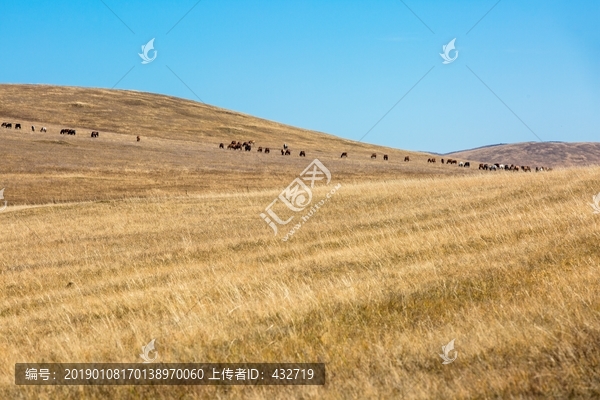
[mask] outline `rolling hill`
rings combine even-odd
[[[357,142],[318,132],[298,128],[187,100],[161,95],[131,91],[36,85],[0,85],[0,121],[23,124],[22,130],[0,128],[2,171],[0,183],[12,196],[12,204],[19,204],[97,200],[139,196],[176,196],[224,190],[248,191],[282,186],[304,169],[310,160],[318,157],[342,183],[366,179],[387,180],[405,176],[439,176],[474,173],[472,171],[427,163],[428,154],[388,148]],[[232,141],[255,140],[256,144],[251,152],[218,149],[220,143],[228,144]],[[285,142],[289,145],[293,155],[283,157],[279,152]],[[77,136],[58,134],[63,127],[77,129]],[[257,153],[258,146],[271,148],[271,154]],[[90,181],[104,181],[104,189],[100,191]],[[99,131],[101,136],[92,139],[89,134],[93,130]],[[38,131],[41,125],[49,128],[45,134]],[[341,152],[348,152],[348,158],[340,159]],[[298,156],[300,150],[306,151],[306,158]],[[389,154],[389,161],[382,161],[383,154]],[[403,162],[405,156],[411,156],[411,162]],[[371,159],[372,152],[378,154],[377,159]],[[36,132],[31,131],[31,125],[36,126]],[[141,141],[135,142],[139,134]]]
[[[128,135],[216,144],[233,140],[245,141],[254,140],[261,146],[279,149],[284,142],[306,150],[320,149],[344,149],[350,152],[363,149],[369,151],[374,149],[382,152],[385,148],[340,138],[329,134],[302,129],[189,100],[163,95],[134,91],[40,85],[0,85],[0,117],[29,123],[73,127],[85,130],[97,130]]]
[[[497,163],[522,165],[558,167],[587,166],[600,165],[600,143],[596,142],[583,142],[579,143],[557,142],[524,142],[526,143],[505,144],[501,144],[460,151],[446,154],[446,156],[453,158],[472,160],[476,160],[486,163]]]

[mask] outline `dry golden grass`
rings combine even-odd
[[[339,192],[286,243],[275,237],[258,215],[300,171],[282,177],[270,189],[226,190],[177,196],[163,194],[38,207],[15,207],[1,213],[0,272],[1,298],[0,327],[0,398],[361,398],[591,398],[600,396],[600,270],[600,220],[588,203],[599,190],[600,168],[557,170],[546,174],[476,174],[461,176],[344,182]],[[138,362],[139,348],[155,337],[162,362],[326,362],[328,383],[323,387],[14,387],[14,362]],[[440,347],[455,337],[458,359],[450,365],[441,365]],[[87,178],[81,182],[100,194],[105,183]],[[315,197],[322,198],[328,189],[320,188]],[[332,185],[344,179],[334,173]]]
[[[10,208],[0,213],[1,240],[0,245],[0,398],[497,398],[600,397],[600,383],[599,218],[587,204],[599,190],[600,168],[557,170],[550,173],[490,173],[425,162],[429,155],[357,143],[179,99],[136,92],[0,84],[0,120],[23,123],[23,131],[0,129],[0,184]],[[137,362],[140,347],[155,337],[161,362],[326,362],[328,383],[323,387],[27,387],[14,385],[15,362]],[[259,217],[259,213],[316,157],[327,166],[342,189],[285,243]],[[234,140],[256,140],[258,146],[277,148],[286,141],[294,151],[307,150],[307,158],[218,150],[217,144]],[[440,347],[455,337],[458,359],[450,365],[441,365]],[[61,126],[79,129],[76,138],[57,134]],[[48,126],[48,134],[30,133],[30,124]],[[88,138],[91,129],[101,131],[99,139]],[[349,159],[338,159],[342,150],[350,153]],[[389,163],[380,160],[383,153],[391,154]],[[329,189],[316,190],[317,201]],[[406,153],[413,161],[401,162]]]

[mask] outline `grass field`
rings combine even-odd
[[[276,237],[257,215],[279,192],[272,190],[166,198],[142,198],[25,208],[0,213],[3,235],[1,248],[2,310],[0,314],[2,397],[103,397],[108,394],[121,398],[222,397],[276,398],[453,397],[596,397],[600,395],[600,298],[598,294],[600,225],[587,201],[597,189],[599,168],[510,176],[477,176],[347,184],[287,243]],[[12,386],[14,362],[137,362],[140,347],[155,337],[162,362],[326,362],[328,380],[325,387],[287,388],[134,387],[120,388],[28,388]],[[458,359],[450,365],[441,365],[440,347],[455,337]]]
[[[0,130],[1,184],[9,207],[0,214],[1,239],[0,246],[0,398],[282,398],[600,398],[600,218],[588,204],[600,188],[600,167],[559,169],[546,173],[493,173],[425,163],[427,155],[396,150],[389,164],[368,157],[374,147],[356,143],[351,157],[340,161],[338,151],[320,146],[317,136],[303,144],[311,153],[304,158],[218,150],[207,138],[147,136],[138,144],[126,132],[102,132],[99,140],[22,131]],[[140,362],[140,348],[154,338],[161,362],[326,362],[327,382],[324,387],[196,387],[173,386],[81,387],[31,387],[13,385],[15,362]],[[342,187],[285,243],[258,216],[315,156],[331,170],[332,182],[315,190],[315,202],[338,183]],[[442,366],[441,347],[454,338],[458,357],[453,363]],[[415,160],[404,164],[399,157],[406,152]]]

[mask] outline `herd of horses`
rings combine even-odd
[[[532,172],[532,168],[529,166],[520,166],[513,164],[503,164],[497,163],[493,164],[489,164],[479,163],[479,170],[495,171],[499,170],[514,171]],[[441,163],[446,165],[451,164],[457,164],[458,167],[470,168],[470,162],[465,162],[459,161],[455,159],[448,159],[444,160],[442,157]],[[551,171],[553,168],[547,167],[540,166],[542,167],[535,167],[535,172]],[[436,158],[428,158],[428,163],[436,163]]]
[[[252,151],[252,146],[256,143],[253,141],[242,142],[233,140],[226,148],[230,150],[237,150]],[[282,149],[280,149],[281,155],[291,155],[291,151],[288,147],[288,145],[284,143]],[[257,152],[267,154],[271,151],[269,147],[263,148],[262,146],[257,148]],[[299,157],[306,157],[306,153],[303,149],[299,153]],[[349,153],[343,152],[340,158],[347,158]],[[383,160],[385,161],[389,160],[388,154],[383,154]],[[219,146],[220,149],[225,149],[224,143],[220,143]],[[374,159],[377,157],[377,153],[372,153],[371,158]],[[404,161],[411,161],[407,155]]]
[[[13,128],[13,124],[8,122],[3,122],[0,126],[8,129],[12,129]],[[21,124],[19,123],[15,123],[14,128],[14,129],[18,129],[21,130],[22,128]],[[46,127],[42,127],[38,130],[41,132],[47,132],[47,128]],[[31,130],[34,132],[36,131],[35,128],[35,126],[31,126]]]
[[[493,171],[500,170],[513,171],[517,172],[519,171],[528,172],[532,172],[532,168],[529,166],[520,166],[512,164],[508,165],[509,164],[502,164],[497,163],[493,164],[479,164],[479,170],[486,170]],[[541,167],[535,167],[535,172],[551,171],[553,168],[540,166]]]
[[[74,129],[66,128],[60,129],[60,134],[76,135],[77,131]],[[1,127],[9,129],[13,129],[13,123],[7,122],[3,122],[0,126]],[[93,138],[99,138],[99,131],[92,131],[90,137]],[[20,123],[14,123],[14,129],[21,129],[22,127]],[[47,128],[43,126],[39,129],[39,132],[47,132]],[[36,133],[36,129],[34,125],[31,126],[31,131]],[[140,136],[137,136],[136,139],[139,143],[141,140]]]
[[[501,164],[499,163],[489,164],[479,163],[479,170],[494,171],[498,170],[532,172],[531,166],[520,166],[513,164]],[[251,151],[255,141],[252,140],[243,142],[233,140],[226,148],[232,150]],[[441,158],[441,164],[452,165],[456,165],[459,167],[469,168],[471,163],[449,158],[445,160]],[[60,130],[60,134],[76,135],[76,129],[64,128]],[[284,142],[283,147],[280,151],[282,156],[291,155],[291,151]],[[258,147],[257,152],[268,154],[271,151],[269,147]],[[2,122],[1,127],[8,129],[13,129],[13,123],[9,122]],[[550,171],[553,168],[545,167],[535,167],[535,172]],[[91,131],[91,138],[99,137],[99,131]],[[21,123],[14,123],[14,129],[22,129]],[[437,163],[436,158],[428,158],[427,163]],[[299,153],[299,157],[306,157],[306,152],[302,149]],[[348,158],[348,152],[342,152],[340,158]],[[388,154],[383,154],[383,161],[389,161]],[[38,132],[47,132],[47,128],[42,126]],[[371,159],[377,159],[377,153],[371,153]],[[410,162],[410,156],[404,156],[404,162]],[[219,143],[219,149],[225,149],[224,143]],[[35,126],[31,125],[32,132],[36,131]],[[138,135],[136,139],[138,142],[142,139]]]
[[[503,164],[498,163],[494,164],[479,164],[479,170],[495,171],[497,170],[518,171],[531,172],[532,170],[530,166],[519,166],[512,164]],[[251,151],[255,141],[250,141],[242,142],[233,140],[226,148],[232,150],[238,150]],[[469,161],[464,162],[449,158],[448,159],[440,158],[441,164],[452,165],[457,165],[458,167],[469,168],[471,165]],[[281,150],[281,155],[291,155],[291,151],[285,142]],[[535,172],[550,171],[553,168],[543,167],[535,167]],[[258,147],[257,152],[270,153],[270,148],[266,147]],[[427,163],[436,163],[438,159],[434,158],[428,158]],[[299,157],[306,157],[306,152],[303,150],[299,152]],[[348,152],[342,152],[340,158],[348,158]],[[410,156],[404,156],[404,162],[411,162]],[[377,153],[371,153],[371,159],[377,159]],[[384,153],[383,158],[384,162],[389,160],[388,155]],[[219,143],[219,149],[225,149],[224,143]]]

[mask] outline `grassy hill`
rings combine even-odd
[[[478,160],[485,163],[495,163],[536,166],[561,167],[583,166],[600,165],[600,143],[594,142],[577,143],[555,142],[525,142],[527,143],[504,144],[483,147],[451,153],[445,155],[454,158]]]
[[[177,196],[226,190],[247,191],[281,186],[304,169],[310,160],[317,158],[326,163],[336,177],[344,182],[393,179],[403,176],[434,176],[473,173],[467,170],[426,163],[431,155],[360,143],[317,132],[305,130],[186,100],[161,95],[128,91],[35,85],[0,85],[0,121],[23,124],[22,131],[0,128],[0,157],[1,163],[0,188],[5,186],[13,204],[24,204],[112,199],[136,196]],[[232,140],[243,141],[255,140],[256,145],[251,152],[218,149],[219,143],[229,144]],[[59,135],[61,128],[77,128],[77,136]],[[283,157],[280,152],[284,142],[289,145],[293,155]],[[256,153],[258,146],[271,148],[271,154]],[[100,131],[100,137],[92,139],[89,134],[93,130]],[[90,182],[97,181],[105,185],[100,189]],[[48,133],[38,132],[42,125],[48,128]],[[306,159],[298,156],[300,149],[306,152]],[[340,159],[341,152],[348,152],[348,158]],[[388,154],[390,160],[383,162],[383,154]],[[404,156],[410,156],[412,161],[404,162]],[[371,159],[371,153],[377,153],[377,159]],[[31,132],[31,125],[36,126],[36,132]],[[135,142],[139,134],[141,141]]]

